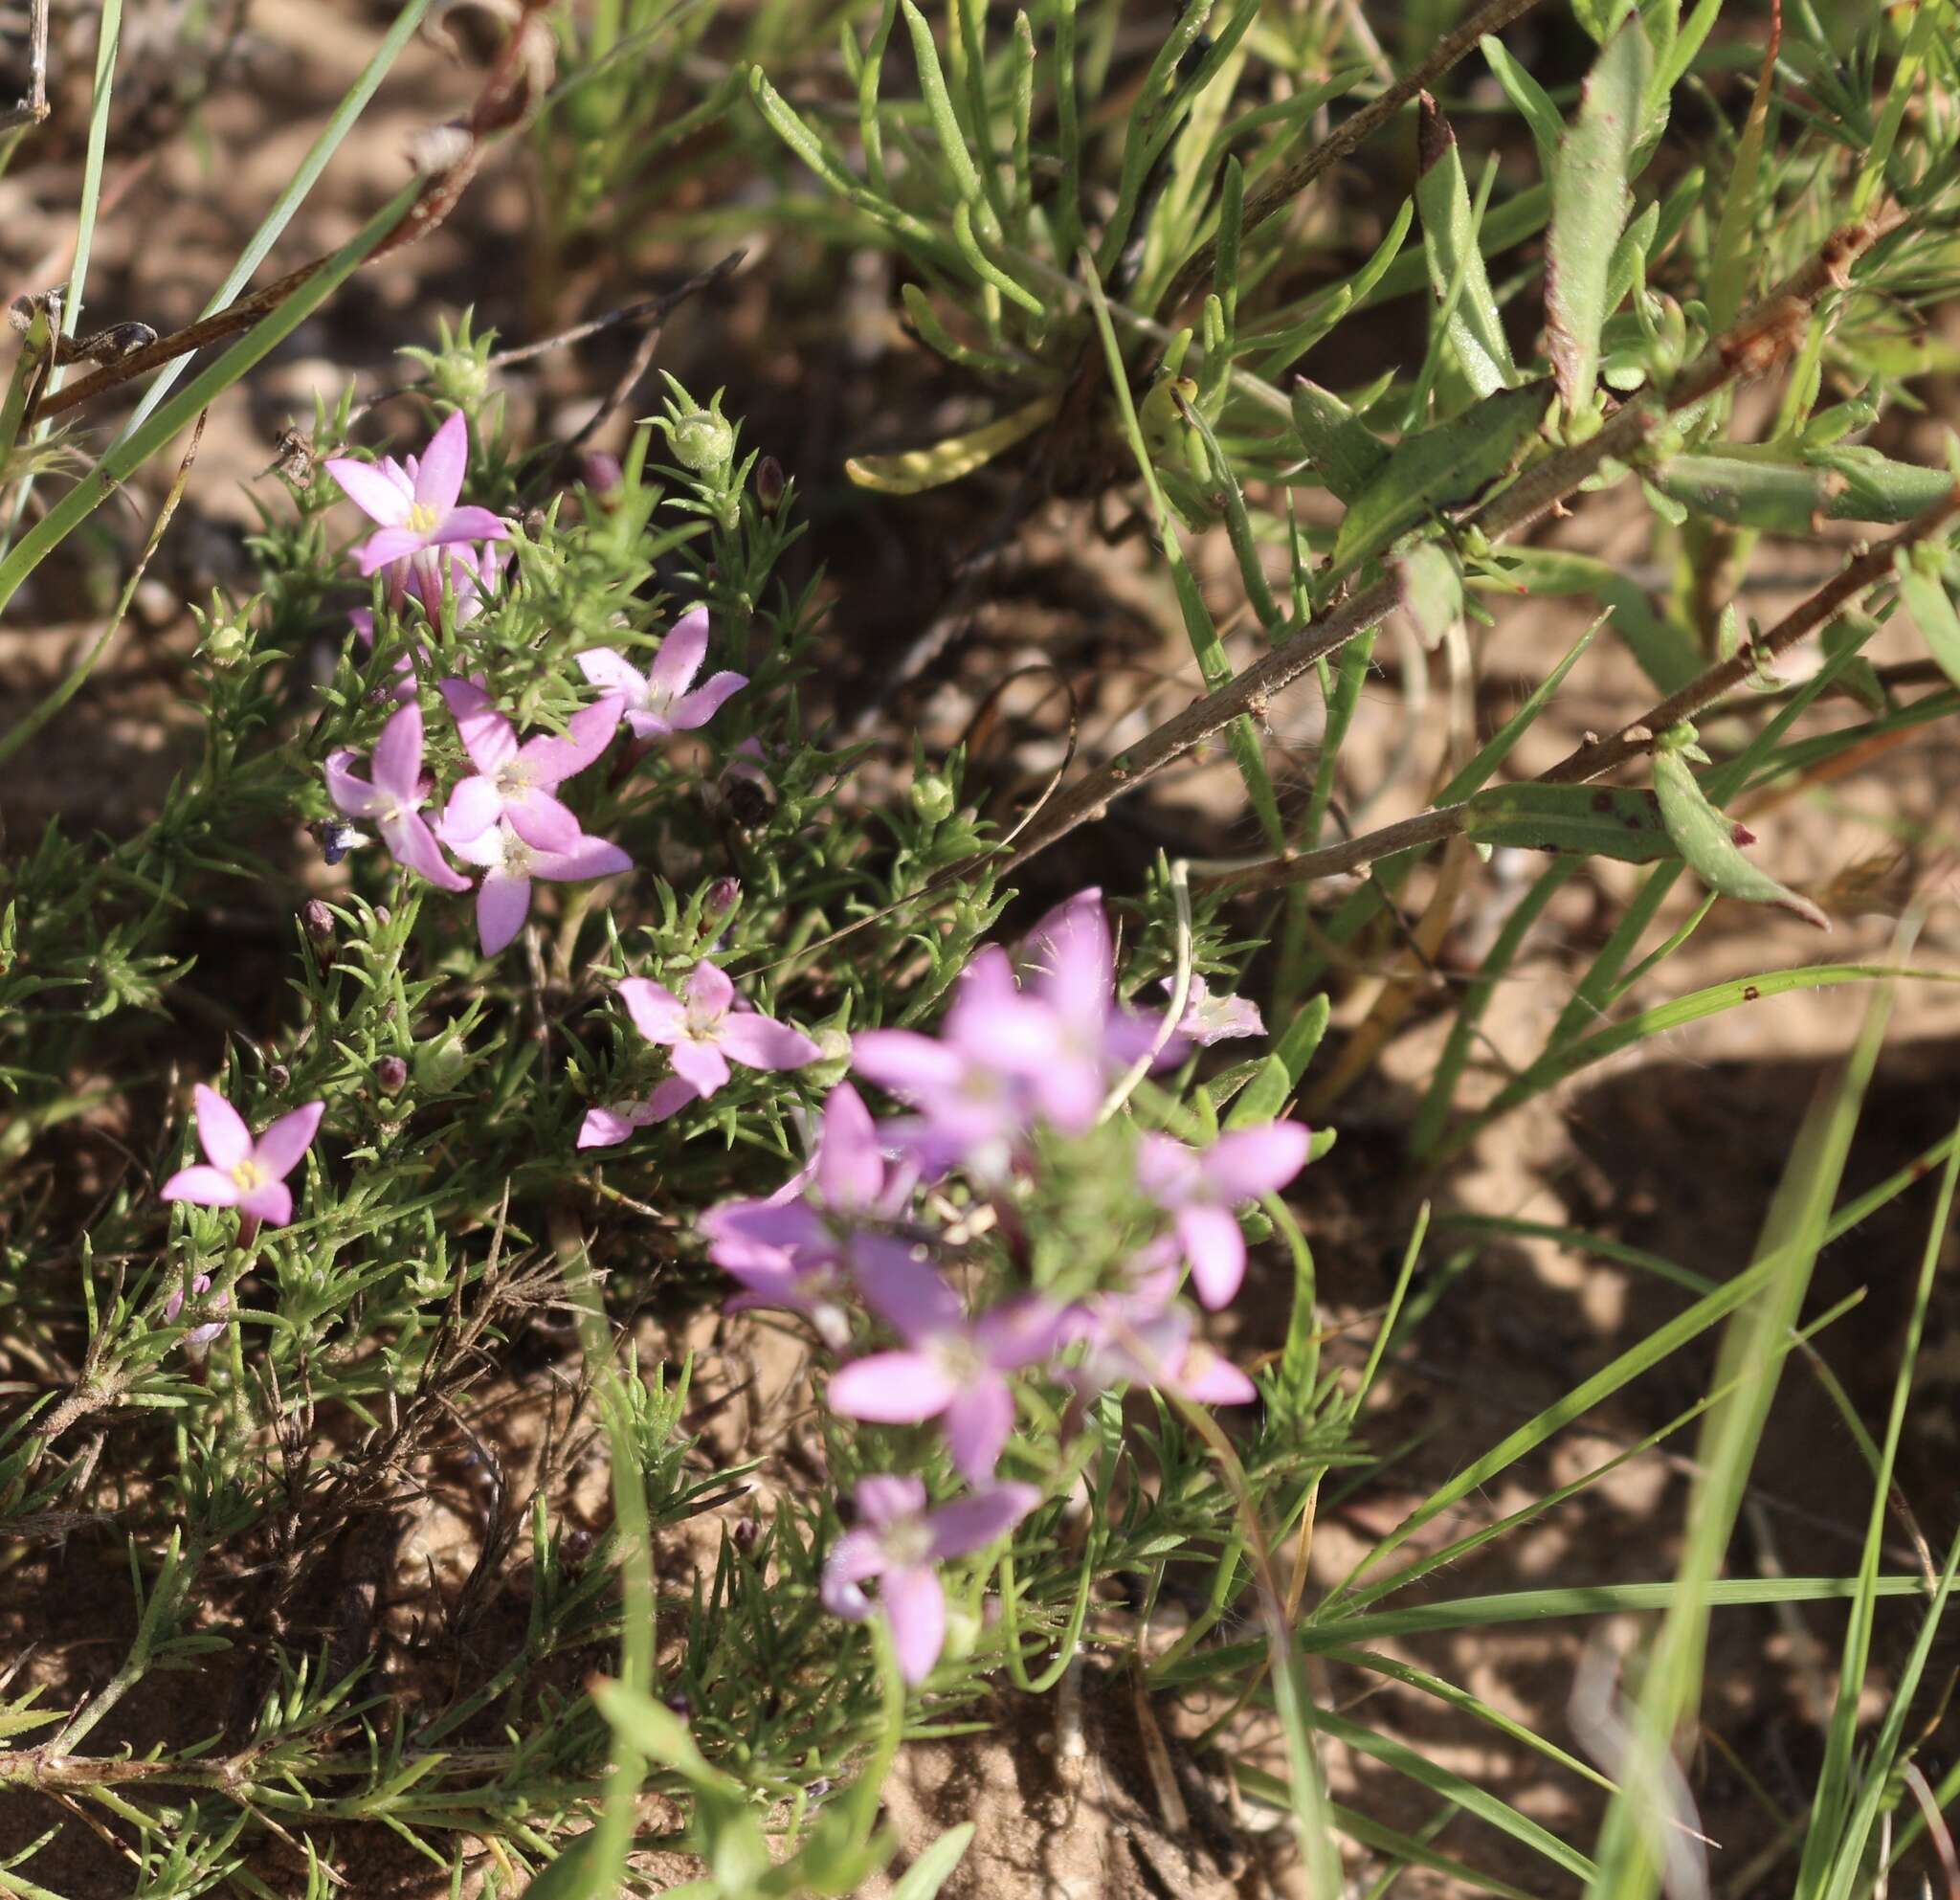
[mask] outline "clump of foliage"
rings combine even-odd
[[[126,1553],[119,1662],[65,1699],[42,1684],[0,1690],[0,1782],[45,1803],[51,1830],[0,1867],[0,1891],[41,1895],[34,1859],[63,1827],[95,1829],[134,1869],[136,1891],[325,1892],[348,1838],[393,1831],[461,1890],[638,1891],[669,1847],[698,1857],[692,1893],[855,1892],[892,1859],[880,1789],[906,1738],[985,1721],[991,1687],[1058,1693],[1112,1658],[1167,1712],[1182,1697],[1213,1710],[1199,1753],[1268,1716],[1277,1746],[1224,1765],[1241,1798],[1284,1810],[1315,1891],[1340,1885],[1345,1856],[1506,1891],[1461,1842],[1336,1806],[1320,1752],[1368,1754],[1543,1863],[1546,1876],[1620,1896],[1697,1889],[1701,1863],[1677,1735],[1697,1712],[1711,1613],[1744,1603],[1841,1600],[1845,1646],[1810,1809],[1779,1876],[1806,1898],[1856,1891],[1942,1839],[1952,1774],[1936,1787],[1910,1721],[1960,1555],[1880,1563],[1919,1333],[1960,1166],[1960,1138],[1852,1202],[1838,1201],[1899,956],[1793,965],[1648,1002],[1669,958],[1721,903],[1774,906],[1817,926],[1849,913],[1768,869],[1728,815],[1742,796],[1806,782],[1960,706],[1952,529],[1960,454],[1934,467],[1878,446],[1950,367],[1927,322],[1960,259],[1960,82],[1952,4],[1729,9],[1717,0],[1484,0],[1407,9],[1407,41],[1386,52],[1360,22],[1197,0],[1129,67],[1122,4],[846,6],[837,60],[776,9],[517,8],[472,114],[431,143],[421,170],[342,251],[262,290],[244,284],[426,11],[406,9],[202,326],[92,340],[74,373],[103,143],[92,140],[66,297],[22,310],[1,434],[20,533],[0,556],[0,602],[68,545],[114,485],[187,439],[165,532],[206,410],[364,264],[446,216],[500,138],[523,130],[546,188],[538,254],[563,264],[670,214],[674,235],[713,226],[679,202],[730,166],[765,184],[745,212],[841,249],[884,247],[909,324],[989,413],[924,444],[866,444],[849,477],[884,494],[1015,467],[1019,505],[1133,506],[1191,641],[1202,695],[1000,834],[916,743],[902,791],[867,794],[864,749],[811,713],[825,594],[796,567],[799,484],[673,377],[616,461],[507,425],[495,339],[469,323],[405,340],[418,410],[413,456],[372,427],[349,391],[286,444],[261,493],[253,590],[200,602],[182,717],[195,746],[153,819],[117,838],[58,822],[0,862],[0,1526],[53,1589],[64,1547]],[[1334,1486],[1376,1468],[1363,1408],[1479,1241],[1472,1218],[1423,1210],[1362,1364],[1327,1365],[1309,1237],[1286,1196],[1307,1165],[1343,1166],[1326,1120],[1415,1004],[1481,859],[1546,855],[1454,1001],[1452,1024],[1405,1144],[1412,1182],[1615,1052],[1720,1011],[1802,988],[1872,985],[1867,1027],[1807,1125],[1753,1259],[1709,1278],[1662,1261],[1681,1310],[1545,1411],[1459,1466],[1328,1589],[1308,1593],[1315,1513]],[[1857,1571],[1766,1580],[1719,1576],[1785,1354],[1826,1242],[1943,1169],[1895,1400],[1878,1431],[1848,1415],[1873,1472]],[[1440,1544],[1420,1534],[1578,1419],[1705,1334],[1721,1357],[1669,1432],[1699,1422],[1697,1488],[1672,1576],[1651,1564],[1608,1586],[1381,1606],[1493,1539],[1553,1513],[1604,1471]],[[1344,743],[1379,639],[1468,675],[1479,632],[1518,601],[1578,594],[1601,616],[1414,817],[1336,838]],[[1642,1608],[1661,1614],[1637,1679],[1594,1697],[1590,1763],[1370,1644],[1413,1630]],[[1019,934],[1001,927],[1023,866],[1221,736],[1264,841],[1256,861],[1164,861],[1141,889],[1079,892]],[[1409,1684],[1606,1799],[1596,1840],[1565,1840],[1492,1791],[1315,1700],[1319,1656]],[[1600,877],[1621,905],[1541,1051],[1481,1088],[1472,1061],[1493,990],[1568,883]],[[807,1398],[793,1433],[729,1456],[687,1358],[642,1354],[724,1301],[797,1341]],[[1303,256],[1299,211],[1335,166],[1412,133],[1408,199],[1363,256]],[[1614,729],[1533,778],[1517,748],[1598,641],[1623,640],[1652,688]],[[467,1492],[470,1558],[390,1638],[378,1598],[414,1507]],[[1526,536],[1555,511],[1636,496],[1661,588]],[[1846,522],[1828,579],[1775,624],[1746,613],[1764,550]],[[1260,716],[1304,682],[1325,712],[1311,792],[1292,812],[1278,795]],[[1361,388],[1341,374],[1344,346],[1396,298],[1420,299],[1419,350]],[[134,417],[66,486],[58,416],[154,372]],[[1214,1317],[1241,1302],[1250,1249],[1288,1293],[1268,1353],[1239,1364]],[[72,705],[118,633],[149,550],[76,671],[0,743],[1,767]],[[488,1422],[546,1364],[556,1382],[544,1443],[520,1456]],[[152,1747],[134,1712],[173,1671],[206,1680],[192,1728]],[[1570,84],[1533,75],[1503,36],[1554,19],[1583,52]],[[1882,1599],[1913,1598],[1876,1723],[1863,1702]],[[1336,976],[1357,958],[1390,972],[1321,1059]],[[1243,597],[1221,614],[1187,549],[1220,535]],[[1481,161],[1459,140],[1480,61],[1502,104]],[[949,1835],[902,1876],[910,1900],[950,1877],[968,1837]],[[95,124],[109,123],[121,8],[103,9]],[[1863,648],[1909,620],[1927,657],[1882,669]],[[1799,681],[1774,664],[1815,637],[1822,662]],[[1737,395],[1774,395],[1771,420],[1745,430]],[[236,339],[174,391],[188,351]]]

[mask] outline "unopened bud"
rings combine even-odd
[[[955,795],[951,785],[938,773],[926,773],[915,779],[910,790],[910,799],[916,815],[926,824],[938,824],[950,816],[954,809]]]
[[[739,881],[728,876],[714,880],[703,897],[702,911],[703,922],[718,923],[728,916],[735,908],[741,899],[741,886]]]
[[[746,1518],[737,1522],[732,1531],[732,1540],[738,1550],[746,1554],[753,1551],[760,1539],[760,1526],[752,1519]]]
[[[725,419],[710,411],[697,411],[674,422],[669,434],[674,455],[683,467],[701,475],[715,476],[725,470],[733,455],[736,436]]]
[[[384,1092],[390,1096],[397,1095],[407,1083],[409,1074],[407,1062],[400,1056],[389,1055],[377,1060],[374,1070],[376,1082]]]
[[[329,908],[320,898],[308,898],[301,906],[300,914],[302,925],[309,936],[322,946],[331,945],[335,934],[335,921]]]
[[[281,1062],[275,1061],[268,1064],[266,1072],[266,1080],[270,1088],[276,1092],[282,1091],[291,1085],[291,1073],[289,1067]]]
[[[588,491],[596,497],[607,497],[619,489],[623,481],[623,472],[619,458],[612,453],[587,452],[583,458],[583,480]]]
[[[755,471],[755,486],[758,503],[766,513],[773,514],[781,504],[786,489],[786,476],[781,464],[774,457],[766,455],[761,459]]]

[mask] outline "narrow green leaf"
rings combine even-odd
[[[959,1865],[977,1829],[971,1822],[959,1824],[939,1837],[916,1857],[903,1875],[892,1886],[891,1900],[934,1900]]]
[[[1652,54],[1638,19],[1630,12],[1607,40],[1583,87],[1577,117],[1562,139],[1552,184],[1552,209],[1547,258],[1546,301],[1548,339],[1558,388],[1569,419],[1589,414],[1597,379],[1601,333],[1610,311],[1606,302],[1612,258],[1631,208],[1630,170],[1642,124]]]
[[[1439,509],[1470,499],[1510,469],[1542,422],[1549,400],[1549,386],[1540,380],[1516,390],[1501,391],[1457,417],[1406,436],[1349,507],[1337,532],[1332,560],[1337,572],[1348,572]]]
[[[1734,525],[1794,536],[1811,536],[1819,519],[1902,525],[1945,500],[1954,489],[1949,472],[1896,461],[1860,444],[1815,449],[1803,463],[1714,454],[1679,455],[1658,464],[1649,472],[1656,488],[1693,512]]]
[[[1664,827],[1683,858],[1712,892],[1743,901],[1773,905],[1824,930],[1831,928],[1828,918],[1815,904],[1784,886],[1746,857],[1741,847],[1749,836],[1709,802],[1692,772],[1682,749],[1693,728],[1675,728],[1684,739],[1665,734],[1653,754],[1655,788]]]
[[[1520,783],[1488,788],[1467,800],[1464,834],[1476,843],[1559,853],[1579,853],[1637,863],[1660,861],[1677,855],[1655,794],[1631,789]]]
[[[1433,296],[1440,302],[1460,270],[1464,278],[1446,325],[1447,340],[1464,378],[1478,397],[1485,397],[1516,382],[1516,370],[1478,240],[1478,230],[1454,130],[1427,93],[1420,100],[1416,197]]]
[[[1902,548],[1895,556],[1895,570],[1902,598],[1936,661],[1955,684],[1960,686],[1960,614],[1936,569],[1924,569],[1913,559],[1919,549]]]
[[[1266,1057],[1257,1069],[1252,1080],[1236,1097],[1223,1126],[1229,1130],[1269,1124],[1276,1120],[1292,1091],[1295,1081],[1281,1057],[1275,1053]]]
[[[1526,122],[1537,148],[1542,175],[1548,180],[1555,174],[1558,147],[1564,132],[1564,123],[1553,101],[1537,80],[1493,35],[1484,35],[1479,42],[1481,52],[1509,101]]]

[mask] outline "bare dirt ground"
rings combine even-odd
[[[869,254],[818,279],[798,241],[757,231],[731,284],[669,322],[655,363],[709,389],[804,485],[814,527],[804,558],[828,569],[839,719],[880,697],[885,733],[952,744],[1003,676],[1032,663],[1064,670],[1082,691],[1088,749],[1117,747],[1143,708],[1190,693],[1193,677],[1168,589],[1082,533],[1080,504],[1052,503],[974,603],[947,615],[947,654],[917,687],[893,680],[1012,477],[983,477],[959,495],[893,503],[849,489],[837,464],[854,448],[927,438],[966,414],[957,383],[896,329],[889,263]],[[368,391],[397,380],[392,353],[468,303],[510,343],[666,286],[720,253],[673,248],[546,285],[519,269],[537,186],[522,150],[505,150],[439,235],[361,278],[212,416],[192,490],[143,594],[140,621],[58,726],[9,771],[0,802],[16,843],[58,811],[71,828],[124,829],[152,806],[175,758],[174,672],[194,636],[180,604],[242,582],[251,491],[282,428],[352,375]],[[1724,1277],[1743,1264],[1807,1099],[1856,1033],[1842,992],[1787,996],[1704,1023],[1503,1124],[1428,1194],[1448,1207],[1578,1225]],[[948,1894],[1002,1900],[1298,1890],[1260,1814],[1233,1812],[1215,1775],[1179,1751],[1180,1711],[1160,1709],[1171,1762],[1152,1766],[1121,1669],[1089,1669],[1065,1706],[1000,1701],[994,1736],[918,1747],[895,1784],[889,1816],[910,1845],[972,1818],[980,1837]],[[1403,1455],[1322,1517],[1307,1589],[1325,1587],[1434,1485],[1674,1309],[1680,1295],[1623,1268],[1535,1241],[1484,1245],[1381,1383],[1368,1436]],[[234,69],[193,127],[113,162],[92,279],[92,315],[170,325],[193,315],[369,50],[387,10],[326,0],[258,0]],[[1718,1622],[1708,1727],[1694,1783],[1721,1892],[1750,1892],[1750,1869],[1810,1786],[1838,1621],[1804,1610],[1729,1612]],[[1337,1354],[1358,1365],[1406,1236],[1414,1195],[1400,1138],[1447,1025],[1431,1012],[1334,1115],[1342,1141],[1301,1188]],[[1544,1523],[1447,1573],[1442,1595],[1668,1576],[1690,1474],[1682,1448],[1639,1459]],[[1816,1380],[1792,1362],[1732,1564],[1795,1573],[1850,1568],[1867,1507],[1862,1465]],[[1834,790],[1753,818],[1767,858],[1799,880],[1827,881],[1917,826],[1922,871],[1954,844],[1960,762],[1933,728]],[[442,1600],[468,1579],[485,1521],[468,1472],[432,1466],[393,1525],[383,1565],[346,1552],[345,1583],[390,1633],[381,1670],[469,1669],[475,1646],[494,1650],[498,1590],[468,1645],[424,1643]],[[32,1640],[56,1689],[99,1682],[122,1653],[128,1605],[119,1541],[86,1534],[0,1578],[6,1647]],[[276,263],[329,249],[405,177],[408,139],[472,96],[468,65],[430,43],[412,48],[281,244]],[[1960,993],[1905,984],[1852,1166],[1853,1192],[1903,1164],[1960,1117]],[[1823,1347],[1866,1419],[1882,1415],[1931,1196],[1928,1185],[1824,1257],[1813,1304],[1866,1289]],[[1369,1720],[1582,1844],[1597,1820],[1595,1794],[1427,1699],[1335,1668],[1318,1686],[1336,1709],[1367,1694]],[[1568,1707],[1585,1645],[1623,1646],[1628,1629],[1525,1626],[1393,1645],[1576,1752]],[[695,1395],[712,1450],[793,1458],[794,1408],[766,1448],[755,1393],[794,1384],[779,1336],[714,1317],[645,1323],[649,1356],[703,1349]],[[1120,890],[1166,842],[1241,850],[1245,836],[1218,820],[1222,774],[1200,767],[1051,856],[1029,903],[1094,879]],[[1693,1400],[1708,1363],[1690,1353],[1611,1403],[1429,1533],[1446,1540],[1604,1461]],[[57,38],[56,144],[66,156],[0,180],[0,263],[11,292],[46,287],[65,271],[85,89]],[[1570,993],[1574,955],[1602,936],[1621,892],[1577,880],[1552,908],[1487,1017],[1490,1064],[1528,1061]],[[1936,1544],[1950,1529],[1960,1303],[1950,1272],[1939,1291],[1900,1482]],[[0,636],[0,726],[36,700],[98,629],[103,605],[56,569],[24,591]],[[1442,757],[1451,719],[1439,675],[1419,716],[1387,642],[1350,756],[1406,765],[1370,821],[1414,809]],[[1503,609],[1477,651],[1486,728],[1559,654],[1589,612]],[[1665,975],[1666,994],[1819,953],[1813,936],[1721,908]],[[517,426],[549,432],[578,421],[626,360],[619,338],[544,358],[509,383]],[[1010,808],[1059,762],[1056,696],[1032,678],[980,753],[993,794]],[[546,1340],[478,1397],[513,1482],[542,1440],[559,1348]],[[1630,660],[1600,646],[1521,762],[1528,771],[1642,699]],[[1335,1797],[1414,1833],[1434,1810],[1411,1782],[1331,1749]],[[145,1689],[118,1713],[116,1740],[183,1739],[231,1685],[189,1678],[167,1702]],[[1459,1820],[1435,1844],[1531,1890],[1549,1890],[1542,1862]],[[1267,1261],[1235,1317],[1241,1353],[1279,1343],[1287,1286]],[[71,1827],[68,1865],[34,1867],[62,1892],[121,1891],[128,1870]],[[360,1891],[434,1897],[447,1881],[378,1838]],[[1886,961],[1894,924],[1881,914],[1838,924],[1832,955]],[[1626,525],[1590,516],[1560,532],[1618,562],[1644,558]],[[1315,723],[1303,697],[1272,709],[1281,758],[1306,759]],[[1914,960],[1951,971],[1960,943],[1951,905],[1936,911]],[[598,1514],[603,1487],[591,1458],[574,1464],[570,1509]],[[39,1815],[0,1813],[0,1854],[41,1830]],[[139,542],[154,498],[134,496],[113,531]],[[328,1634],[360,1606],[331,1598],[312,1607]],[[1781,550],[1798,581],[1827,550]],[[1448,1883],[1412,1871],[1402,1892],[1442,1895]],[[1879,1663],[1887,1665],[1904,1621],[1882,1622]],[[1788,1771],[1753,1787],[1736,1757]],[[1213,549],[1212,580],[1229,597],[1229,561]],[[679,1541],[661,1559],[679,1576],[693,1559]]]

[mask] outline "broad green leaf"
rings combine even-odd
[[[1816,448],[1806,462],[1776,461],[1743,456],[1682,455],[1658,464],[1650,475],[1656,488],[1691,511],[1737,525],[1797,536],[1810,536],[1819,519],[1902,525],[1948,498],[1955,485],[1949,472],[1895,461],[1871,449],[1854,445]]]
[[[1296,380],[1290,407],[1304,457],[1336,499],[1350,504],[1388,461],[1391,450],[1363,424],[1342,399],[1303,376]]]
[[[1936,661],[1955,684],[1960,686],[1960,615],[1937,571],[1922,569],[1913,558],[1918,549],[1901,548],[1895,556],[1895,570],[1902,598]]]
[[[1656,792],[1665,827],[1684,859],[1712,892],[1743,901],[1773,905],[1824,930],[1831,928],[1827,917],[1815,905],[1781,884],[1745,856],[1741,846],[1748,834],[1716,809],[1704,794],[1684,754],[1685,739],[1664,734],[1652,755]],[[1692,728],[1676,728],[1676,733],[1692,736]]]
[[[1479,844],[1607,857],[1633,863],[1655,862],[1677,856],[1654,794],[1621,788],[1519,783],[1489,788],[1466,801],[1465,836]]]
[[[1437,542],[1426,542],[1414,546],[1401,565],[1405,610],[1426,650],[1435,651],[1463,614],[1462,573],[1451,551]]]
[[[1637,17],[1630,14],[1608,38],[1584,85],[1576,118],[1562,139],[1552,185],[1552,211],[1548,245],[1546,296],[1548,341],[1558,387],[1569,418],[1578,418],[1590,412],[1596,383],[1612,261],[1633,202],[1629,180],[1635,148],[1640,137],[1651,60],[1649,44]]]
[[[1435,511],[1471,498],[1509,469],[1538,429],[1549,403],[1549,387],[1543,380],[1496,393],[1459,416],[1405,436],[1352,503],[1337,532],[1332,559],[1335,570],[1346,571],[1386,548]]]
[[[1453,128],[1426,93],[1420,99],[1416,196],[1433,297],[1440,303],[1460,269],[1464,279],[1447,322],[1447,339],[1464,377],[1478,397],[1485,397],[1516,381],[1516,370],[1479,243],[1479,234]]]
[[[1294,1080],[1281,1056],[1277,1053],[1267,1056],[1235,1102],[1224,1125],[1227,1130],[1270,1124],[1278,1117],[1293,1088]]]
[[[891,494],[913,494],[962,479],[1036,432],[1056,415],[1059,398],[1046,395],[977,430],[945,439],[926,448],[895,454],[854,457],[845,461],[845,471],[855,484]]]

